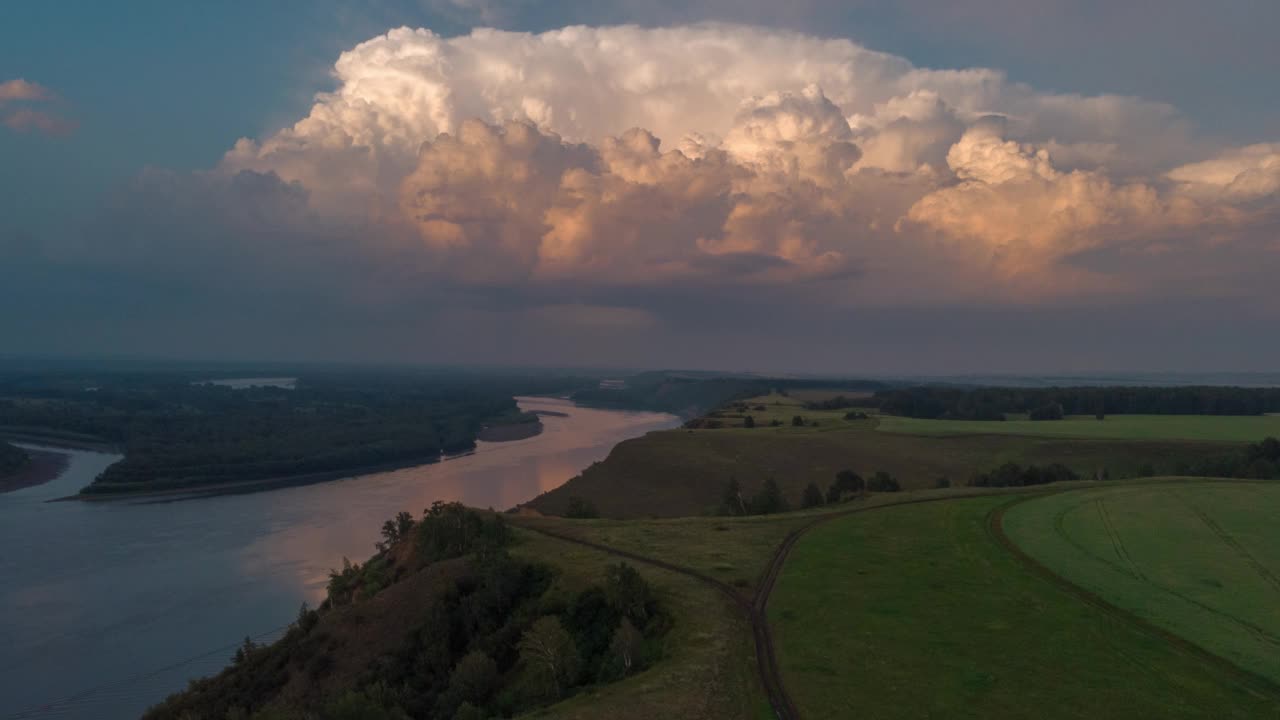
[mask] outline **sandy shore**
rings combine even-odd
[[[14,473],[0,477],[0,493],[10,492],[21,489],[40,485],[48,482],[59,476],[67,467],[70,459],[67,454],[47,451],[31,450],[26,450],[30,460],[26,466]]]

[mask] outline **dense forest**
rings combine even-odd
[[[263,647],[247,639],[233,657],[233,665],[216,676],[199,681],[147,712],[145,719],[236,718],[243,720],[405,720],[422,717],[468,720],[515,716],[579,692],[582,687],[619,680],[658,659],[671,619],[639,572],[627,564],[609,565],[596,582],[574,594],[553,590],[554,568],[513,557],[506,551],[513,538],[501,516],[473,511],[455,503],[435,503],[419,520],[405,512],[385,524],[378,554],[363,564],[348,563],[331,574],[327,599],[317,611],[303,607],[283,639]]]
[[[29,457],[27,453],[20,448],[5,442],[0,442],[0,477],[11,474],[23,468],[29,461]]]
[[[1129,414],[1188,415],[1256,415],[1280,411],[1280,388],[1211,387],[1207,386],[1163,387],[963,388],[930,386],[880,390],[865,404],[878,407],[882,413],[916,418],[982,420],[1003,420],[1006,413],[1024,413],[1042,416]]]
[[[514,393],[566,391],[583,384],[580,379],[360,372],[301,375],[294,389],[266,386],[235,389],[171,373],[118,374],[90,377],[58,375],[0,377],[0,434],[65,442],[105,443],[121,449],[126,457],[103,472],[86,491],[95,493],[163,489],[343,471],[368,467],[429,461],[443,454],[470,450],[487,419],[517,415]]]

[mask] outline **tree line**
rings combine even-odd
[[[965,388],[934,386],[880,390],[862,403],[879,408],[884,414],[933,419],[1003,420],[1006,413],[1060,412],[1067,415],[1146,414],[1255,415],[1280,411],[1280,388],[1253,388],[1209,386],[1157,387]]]
[[[814,482],[810,482],[802,491],[800,507],[806,509],[829,504],[838,504],[871,492],[897,492],[902,489],[898,480],[888,472],[880,471],[865,479],[854,471],[846,469],[839,471],[825,492]],[[731,516],[762,515],[789,512],[792,507],[774,478],[767,478],[754,495],[744,495],[736,478],[731,477],[724,490],[718,514]]]
[[[167,375],[107,376],[98,385],[51,378],[0,381],[0,429],[22,433],[86,437],[121,447],[125,458],[106,469],[86,491],[96,493],[192,486],[341,471],[401,463],[427,462],[445,454],[471,450],[484,423],[494,417],[510,417],[518,412],[511,390],[522,387],[516,380],[495,380],[493,385],[468,377],[352,373],[300,377],[295,390],[276,387],[229,388]],[[531,381],[530,388],[544,386],[546,381]]]

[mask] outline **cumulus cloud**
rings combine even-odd
[[[1194,195],[1232,201],[1247,201],[1276,195],[1280,190],[1280,143],[1254,145],[1227,150],[1210,159],[1181,166],[1167,173],[1170,179],[1181,184],[1186,192]]]
[[[54,97],[52,93],[38,84],[29,82],[22,78],[19,78],[0,83],[0,103],[17,100],[28,101],[48,100]]]
[[[0,123],[12,130],[19,132],[35,131],[52,136],[70,134],[76,127],[74,122],[49,111],[30,107],[28,103],[36,103],[56,100],[56,95],[41,85],[19,78],[0,83]]]
[[[481,29],[455,38],[402,27],[358,45],[336,60],[333,90],[319,95],[304,118],[266,137],[240,140],[198,186],[176,185],[220,207],[250,182],[273,199],[233,230],[254,239],[253,253],[311,248],[303,238],[323,238],[321,255],[346,268],[370,268],[366,289],[352,273],[330,272],[336,286],[366,298],[411,297],[422,287],[462,289],[565,307],[609,308],[585,317],[652,318],[653,294],[735,293],[774,298],[806,288],[812,301],[841,306],[1026,301],[1096,294],[1099,290],[1154,293],[1177,284],[1178,257],[1197,258],[1197,282],[1240,275],[1239,256],[1274,251],[1280,145],[1223,148],[1193,136],[1174,107],[1137,98],[1044,93],[989,69],[931,70],[851,42],[759,28],[708,24],[665,28],[572,27],[536,34]],[[1204,266],[1206,243],[1240,250]]]

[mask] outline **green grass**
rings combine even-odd
[[[516,525],[531,525],[649,557],[658,558],[702,573],[735,587],[747,598],[752,595],[769,560],[788,532],[813,518],[809,514],[790,513],[781,515],[734,518],[684,518],[660,520],[566,520],[558,518],[519,518],[513,521]]]
[[[883,432],[935,436],[985,434],[999,434],[1070,438],[1130,440],[1181,440],[1227,442],[1257,442],[1269,436],[1280,436],[1280,416],[1136,415],[1111,415],[1100,421],[1091,416],[1072,416],[1060,421],[1033,421],[1022,419],[999,421],[934,420],[885,416],[880,417],[879,430]]]
[[[882,509],[837,520],[814,529],[798,543],[784,569],[769,606],[783,676],[804,718],[1243,718],[1274,717],[1280,710],[1280,699],[1132,622],[1094,607],[1034,573],[991,537],[986,524],[988,513],[1009,498],[984,497]]]
[[[758,681],[750,626],[739,610],[714,588],[688,577],[648,566],[632,563],[655,589],[675,621],[665,640],[664,656],[653,666],[628,679],[584,690],[566,701],[530,713],[525,717],[583,720],[606,717],[612,720],[646,720],[657,717],[693,717],[721,720],[771,717],[768,701]],[[563,592],[566,597],[598,581],[606,565],[618,563],[618,559],[598,551],[517,528],[518,543],[512,550],[513,555],[551,564],[560,570],[553,592]]]
[[[1280,522],[1280,484],[1208,482],[1200,483],[1164,483],[1130,487],[1094,489],[1039,498],[1014,507],[1005,517],[1006,533],[1029,555],[1069,580],[1249,670],[1280,683]]]

